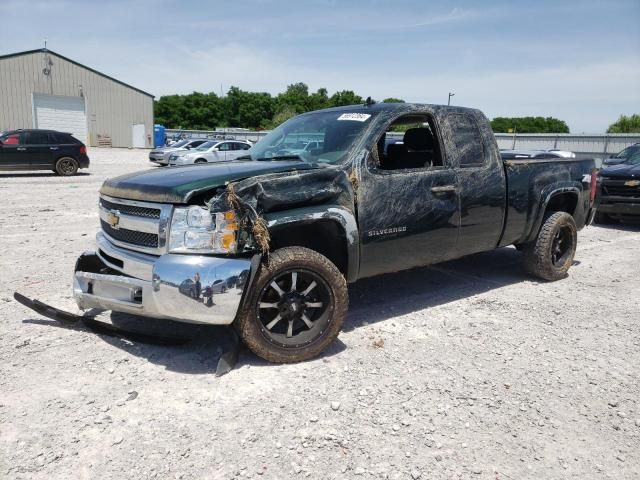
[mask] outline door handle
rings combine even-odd
[[[19,151],[25,151],[28,149],[25,147],[17,147],[16,150]]]
[[[456,192],[456,187],[453,185],[446,185],[444,186],[440,186],[432,187],[431,190],[434,193],[451,193]]]
[[[58,150],[59,147],[49,147],[51,151],[52,150]]]

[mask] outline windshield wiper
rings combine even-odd
[[[276,156],[259,158],[255,159],[258,161],[281,160],[304,160],[298,155],[279,155],[281,156]]]

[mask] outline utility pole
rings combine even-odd
[[[448,102],[447,104],[449,107],[451,98],[452,97],[456,94],[454,93],[449,92],[448,97]]]

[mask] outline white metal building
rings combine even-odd
[[[146,148],[153,146],[153,95],[131,86],[47,49],[39,49],[0,56],[0,131],[21,128],[40,128],[57,130],[72,133],[75,137],[92,146],[104,146]]]

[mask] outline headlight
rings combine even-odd
[[[237,248],[237,225],[236,216],[234,211],[221,212],[212,214],[208,209],[197,206],[174,208],[170,230],[169,245],[170,252],[179,253],[235,253]]]

